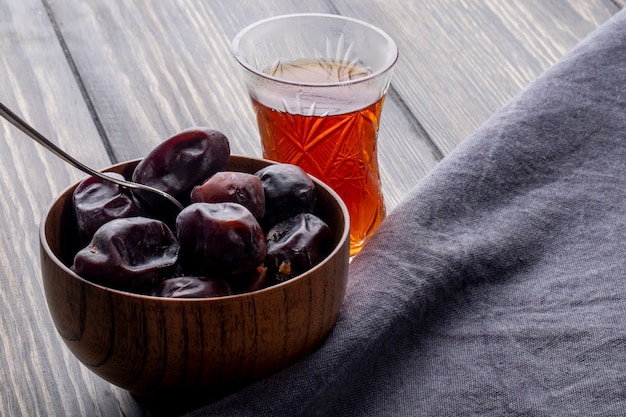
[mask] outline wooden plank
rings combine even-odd
[[[364,0],[357,3],[346,0],[335,0],[338,12],[368,21],[384,29],[396,39],[401,55],[394,77],[394,86],[408,107],[443,153],[447,154],[497,110],[592,31],[619,10],[610,0],[501,1],[497,0],[473,1],[461,1],[455,0],[430,2],[395,0]]]
[[[62,415],[97,415],[102,411],[110,411],[113,403],[118,414],[131,414],[137,411],[135,404],[127,399],[116,399],[121,391],[92,376],[66,350],[52,323],[46,307],[40,276],[38,238],[39,220],[44,210],[58,192],[85,175],[62,162],[3,120],[0,124],[0,187],[3,191],[0,201],[0,214],[4,222],[0,232],[0,361],[0,415],[7,416]],[[108,165],[108,157],[81,93],[41,2],[34,0],[0,1],[0,100],[81,160],[96,167]]]
[[[238,66],[231,54],[231,40],[241,28],[257,20],[274,15],[298,12],[333,12],[324,1],[297,3],[286,0],[259,2],[221,0],[208,2],[184,0],[158,3],[144,1],[104,3],[93,0],[84,2],[56,1],[50,5],[104,127],[118,161],[143,156],[160,141],[179,130],[194,125],[206,125],[222,131],[232,140],[233,153],[256,156],[261,155],[256,125]],[[380,150],[381,170],[388,205],[392,209],[419,179],[437,164],[437,156],[433,154],[418,127],[408,122],[401,102],[390,96],[383,114]],[[405,175],[399,174],[407,165],[416,167]],[[406,152],[408,142],[410,151]]]
[[[230,50],[230,41],[240,24],[233,23],[225,29],[226,22],[221,20],[226,14],[233,21],[253,21],[270,11],[252,3],[237,1],[175,1],[156,4],[148,0],[129,2],[112,2],[104,3],[93,0],[79,3],[67,0],[54,2],[51,6],[88,91],[103,122],[117,159],[122,160],[143,156],[151,148],[170,135],[189,126],[204,125],[222,130],[233,141],[233,152],[249,155],[260,155],[260,147],[250,105],[236,64]],[[274,2],[262,3],[271,10],[276,9]]]

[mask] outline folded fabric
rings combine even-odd
[[[437,166],[388,217],[351,266],[345,306],[333,332],[319,350],[294,365],[220,401],[192,412],[191,416],[435,416],[453,415],[614,416],[626,414],[626,9],[598,29],[500,111]]]

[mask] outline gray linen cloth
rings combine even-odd
[[[318,351],[294,365],[220,401],[192,412],[190,416],[415,416],[478,415],[491,416],[613,416],[626,414],[626,9],[604,24],[500,111],[437,166],[390,215],[351,266],[345,306],[332,334]]]

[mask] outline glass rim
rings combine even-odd
[[[380,28],[364,21],[354,18],[336,14],[314,13],[295,13],[281,15],[259,20],[245,27],[236,34],[231,43],[231,49],[234,56],[238,63],[245,69],[258,76],[278,83],[296,86],[311,87],[329,87],[348,86],[364,82],[378,77],[393,68],[399,57],[399,52],[396,44],[392,37]],[[351,80],[332,82],[317,83],[297,81],[285,79],[268,74],[251,65],[245,60],[240,52],[240,43],[245,34],[256,27],[278,20],[296,18],[299,17],[305,17],[326,18],[347,21],[363,26],[378,33],[386,40],[393,49],[392,58],[378,69],[362,77]]]

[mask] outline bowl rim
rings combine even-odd
[[[67,274],[85,284],[101,290],[123,296],[169,303],[175,303],[182,302],[187,303],[236,301],[254,297],[259,294],[277,291],[281,291],[287,287],[294,285],[305,275],[310,274],[319,269],[339,252],[349,239],[350,227],[350,219],[347,207],[344,202],[332,188],[314,176],[308,174],[313,180],[316,185],[324,189],[338,204],[344,219],[344,226],[338,241],[332,251],[319,263],[307,271],[284,282],[257,290],[243,293],[217,297],[191,298],[181,298],[163,297],[134,293],[104,286],[83,278],[62,262],[50,246],[46,234],[46,225],[52,209],[62,195],[70,193],[86,176],[66,187],[53,198],[42,214],[39,226],[39,238],[41,247],[51,261]],[[100,170],[106,172],[113,170],[118,167],[138,162],[143,158],[138,158],[120,162],[106,167]],[[250,159],[269,164],[277,164],[278,162],[262,158],[231,154],[229,158],[244,159]]]

